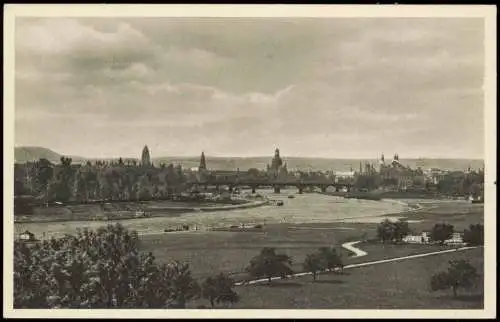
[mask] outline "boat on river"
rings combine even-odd
[[[279,206],[283,206],[284,204],[285,203],[281,200],[270,200],[268,201],[272,204],[271,205]]]

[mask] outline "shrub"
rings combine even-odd
[[[14,247],[14,308],[163,308],[184,307],[187,301],[199,296],[199,286],[193,278],[187,264],[173,262],[167,265],[157,265],[152,253],[139,253],[137,249],[139,240],[136,232],[129,232],[119,224],[92,231],[84,230],[75,236],[69,235],[60,239],[53,239],[31,246],[16,241]]]
[[[249,265],[245,270],[253,277],[259,278],[265,276],[271,283],[271,278],[279,276],[279,277],[284,278],[288,275],[294,273],[290,266],[292,262],[291,258],[285,254],[276,254],[274,248],[268,248],[266,247],[261,250],[260,254],[256,256],[251,260]]]
[[[473,225],[473,224],[469,226],[469,229],[465,229],[464,232],[464,236],[463,238],[464,242],[470,245],[478,246],[480,245],[484,245],[484,226],[481,224],[477,224]]]
[[[455,298],[457,296],[457,292],[459,288],[471,288],[474,284],[479,276],[475,267],[472,266],[468,261],[464,260],[454,260],[449,262],[450,266],[447,271],[438,273],[431,278],[431,289],[432,291],[452,289]]]

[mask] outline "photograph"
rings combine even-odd
[[[402,317],[495,317],[496,249],[496,6],[360,6],[250,5],[246,6],[226,5],[88,5],[7,5],[4,13],[4,174],[4,316],[91,317],[102,316],[215,317],[319,317],[397,316]]]

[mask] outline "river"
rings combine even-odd
[[[265,206],[254,208],[208,212],[192,212],[174,216],[167,214],[163,217],[118,220],[122,225],[129,229],[136,230],[141,234],[161,233],[166,228],[173,228],[179,225],[185,225],[196,226],[200,229],[219,227],[226,227],[231,225],[250,224],[291,223],[295,224],[308,223],[355,222],[379,222],[382,215],[398,213],[408,210],[408,206],[401,202],[388,200],[376,201],[342,198],[313,193],[303,194],[296,194],[297,189],[281,190],[281,194],[275,194],[270,190],[263,190],[258,193],[267,195],[270,199],[283,200],[284,206]],[[79,229],[87,228],[95,229],[106,224],[105,222],[77,221],[70,222],[34,223],[15,223],[15,235],[27,230],[32,232],[38,237],[62,236],[67,233],[74,233]],[[288,198],[288,195],[295,195],[295,198]]]

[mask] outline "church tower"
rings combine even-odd
[[[144,166],[150,166],[151,164],[150,153],[148,148],[147,145],[145,145],[142,152],[141,160],[141,164]]]
[[[282,160],[280,156],[280,152],[278,148],[275,149],[275,154],[273,159],[272,160],[271,168],[274,170],[279,170],[282,165]]]
[[[204,152],[202,152],[200,160],[199,168],[198,169],[200,172],[206,170],[206,161],[205,157]]]

